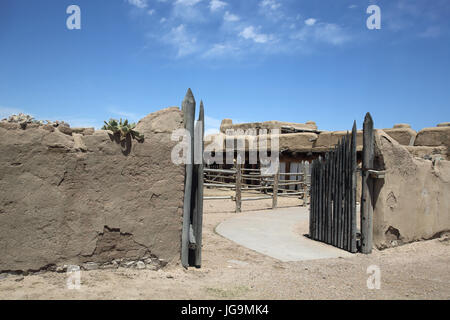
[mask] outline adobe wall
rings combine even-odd
[[[333,148],[349,132],[345,131],[317,131],[317,127],[312,121],[305,124],[286,123],[275,121],[271,121],[260,123],[255,123],[233,124],[230,119],[223,119],[221,127],[221,133],[209,136],[205,144],[207,147],[211,143],[213,138],[217,137],[224,142],[226,129],[239,129],[246,130],[251,128],[280,129],[284,126],[311,132],[305,132],[285,133],[272,136],[279,138],[279,143],[280,151],[324,153]],[[407,147],[408,151],[415,156],[428,158],[439,155],[445,159],[450,160],[449,152],[450,150],[450,123],[446,122],[431,128],[425,128],[418,132],[412,129],[409,124],[397,124],[392,128],[382,130],[400,144]],[[362,132],[360,129],[357,133],[357,151],[362,151]],[[242,136],[246,142],[246,150],[249,150],[249,139],[256,139]],[[270,136],[268,139],[268,147],[270,150]],[[223,144],[223,152],[225,148],[225,144]],[[262,135],[260,137],[264,138],[266,136]]]
[[[31,124],[24,130],[16,123],[0,122],[0,271],[34,271],[70,264],[80,265],[89,261],[100,265],[116,260],[135,260],[145,259],[150,262],[156,259],[159,264],[179,262],[180,251],[184,186],[184,167],[174,165],[171,160],[171,152],[175,143],[170,138],[173,130],[183,127],[182,113],[178,108],[172,107],[149,115],[138,123],[136,130],[145,135],[145,141],[141,143],[135,141],[119,144],[107,131],[88,129],[73,129],[48,125]]]
[[[414,157],[405,146],[400,145],[395,139],[381,130],[376,130],[376,169],[386,170],[385,179],[377,179],[375,191],[374,228],[374,245],[379,248],[383,248],[417,240],[433,238],[442,232],[450,230],[450,162],[441,158],[429,159]]]

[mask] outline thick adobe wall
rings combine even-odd
[[[103,264],[119,259],[139,260],[145,258],[156,259],[161,262],[177,263],[180,256],[180,250],[184,185],[184,167],[174,165],[171,160],[171,152],[175,143],[170,138],[173,130],[183,127],[182,112],[175,107],[153,113],[139,121],[136,130],[145,135],[145,140],[141,143],[129,140],[121,143],[108,131],[83,130],[32,124],[24,130],[17,123],[0,122],[0,271],[34,271],[51,267],[70,264],[80,265],[89,262]]]
[[[450,200],[448,196],[450,192],[450,162],[439,158],[427,160],[415,157],[403,146],[390,136],[381,130],[376,130],[375,138],[376,142],[376,169],[386,171],[384,179],[378,179],[375,184],[374,201],[375,205],[373,226],[374,234],[374,245],[379,248],[383,248],[413,241],[433,238],[443,232],[450,230]]]
[[[417,134],[418,133],[409,126],[411,125],[405,124],[398,124],[393,127],[394,128],[388,129],[383,129],[383,131],[393,138],[400,144],[406,146],[412,146],[414,145]]]
[[[414,146],[438,147],[443,146],[450,150],[450,126],[444,126],[442,123],[440,126],[436,127],[425,128],[418,132],[417,136],[415,140]]]

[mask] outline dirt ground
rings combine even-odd
[[[357,254],[349,258],[344,258],[284,263],[242,247],[215,233],[215,227],[222,221],[234,216],[234,202],[227,200],[205,201],[204,229],[203,268],[185,270],[179,265],[170,265],[158,271],[128,269],[81,271],[81,288],[77,290],[69,290],[66,285],[67,274],[63,273],[45,273],[27,276],[9,276],[0,280],[0,299],[256,299],[450,299],[450,241],[448,237],[414,243],[382,251],[375,251],[370,255]],[[381,289],[369,290],[367,286],[367,268],[373,264],[381,269]],[[271,207],[271,200],[243,202],[243,215],[252,210],[267,209]],[[279,207],[301,204],[301,200],[280,198]]]

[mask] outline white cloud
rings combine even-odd
[[[203,0],[177,0],[174,4],[172,15],[177,19],[181,19],[185,22],[197,23],[207,20],[203,13],[199,6],[195,6]]]
[[[318,44],[339,45],[350,40],[350,29],[344,29],[337,24],[323,22],[306,13],[290,12],[281,0],[258,0],[253,2],[252,7],[245,11],[237,11],[232,8],[231,2],[224,0],[156,0],[151,2],[147,0],[124,0],[136,6],[148,6],[143,11],[145,16],[154,18],[153,24],[147,34],[152,39],[153,43],[149,43],[145,48],[153,47],[155,40],[168,49],[173,49],[172,58],[193,57],[204,59],[224,58],[233,56],[242,58],[256,54],[261,56],[279,54],[288,54],[313,51]],[[158,8],[151,5],[158,2],[164,2],[168,11],[164,16]],[[433,31],[423,32],[422,36],[431,36]]]
[[[238,53],[238,48],[231,44],[227,43],[217,43],[212,46],[207,52],[203,54],[203,57],[207,58],[211,58],[220,57],[225,55],[229,56],[230,54],[234,54]]]
[[[194,6],[203,0],[176,0],[175,5],[192,6]]]
[[[312,25],[308,25],[301,29],[290,37],[297,40],[306,41],[312,40],[318,42],[322,42],[334,45],[340,45],[350,40],[350,37],[339,25],[330,23],[320,23]]]
[[[108,110],[109,112],[110,113],[114,115],[122,118],[127,119],[132,122],[136,122],[145,116],[138,114],[126,111],[123,111],[119,108],[113,107]]]
[[[253,26],[248,26],[250,27],[246,27],[243,31],[239,33],[239,36],[243,37],[245,39],[250,39],[257,43],[267,43],[270,39],[271,41],[271,36],[262,33],[258,33]]]
[[[198,50],[197,43],[197,38],[190,36],[186,30],[186,25],[182,24],[177,27],[172,28],[169,34],[165,37],[165,41],[173,46],[177,49],[177,57],[182,57],[193,53]]]
[[[316,19],[312,18],[308,18],[310,19],[305,20],[305,24],[309,26],[311,26],[315,24],[316,23]]]
[[[347,7],[350,9],[353,9],[357,7],[357,5],[353,4]]]
[[[226,11],[224,15],[224,20],[228,22],[235,22],[240,20],[240,18],[236,15],[232,14],[227,11]]]
[[[141,9],[146,8],[148,6],[147,1],[148,0],[127,0],[128,3]]]
[[[281,20],[285,17],[281,10],[280,11],[281,4],[275,0],[264,0],[259,3],[259,13],[266,16],[269,19],[276,22]]]
[[[330,23],[326,23],[321,25],[316,29],[315,35],[316,39],[335,45],[339,45],[344,43],[350,40],[350,38],[344,31],[341,27],[335,24]]]
[[[418,34],[419,37],[426,38],[437,38],[441,34],[441,30],[439,27],[435,26],[431,26],[422,32]]]
[[[260,2],[260,7],[265,8],[267,8],[271,10],[275,10],[279,8],[282,5],[275,0],[264,0]]]
[[[209,7],[212,12],[217,11],[222,9],[229,4],[226,3],[226,2],[218,0],[211,0],[209,6]]]

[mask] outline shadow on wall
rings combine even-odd
[[[131,134],[127,134],[126,137],[122,138],[119,133],[113,133],[115,134],[108,133],[109,137],[112,142],[115,142],[121,146],[121,150],[123,155],[127,156],[130,154],[132,146],[132,139]],[[145,139],[144,138],[140,140],[135,140],[139,143],[143,143]]]

